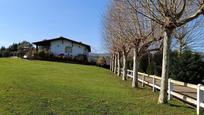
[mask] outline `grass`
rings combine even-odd
[[[174,100],[169,102],[171,103],[166,105],[161,105],[157,104],[158,93],[152,93],[150,89],[146,88],[142,88],[132,89],[130,86],[130,81],[125,82],[121,80],[110,72],[110,71],[102,68],[91,66],[80,65],[74,64],[67,64],[51,62],[39,61],[31,61],[27,60],[3,58],[4,59],[0,59],[0,114],[5,115],[9,114],[18,115],[40,115],[44,115],[79,114],[89,115],[96,114],[108,114],[112,115],[115,114],[119,114],[150,115],[188,115],[195,114],[195,110],[189,108],[181,102]]]

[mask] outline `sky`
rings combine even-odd
[[[105,14],[110,0],[0,0],[0,46],[5,46],[7,47],[13,43],[17,43],[24,40],[31,42],[33,42],[45,39],[50,39],[55,38],[61,36],[78,41],[91,45],[92,52],[97,53],[102,53],[106,51],[103,45],[102,35],[103,21],[103,17]]]

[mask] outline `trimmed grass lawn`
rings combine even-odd
[[[123,81],[118,77],[108,70],[101,68],[93,66],[89,66],[74,64],[67,64],[54,62],[36,61],[31,61],[27,60],[17,59],[2,58],[0,61],[0,114],[5,115],[10,114],[25,115],[23,114],[36,115],[46,114],[45,115],[78,114],[90,115],[95,114],[100,114],[104,115],[108,114],[112,115],[115,114],[119,114],[148,115],[190,115],[195,114],[195,110],[188,107],[182,103],[176,100],[170,101],[170,103],[166,105],[161,105],[157,104],[158,97],[158,93],[152,93],[151,89],[147,88],[142,88],[132,89],[130,86],[130,81]]]

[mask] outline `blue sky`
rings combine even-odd
[[[7,46],[15,42],[19,42],[25,40],[32,42],[44,39],[49,39],[57,37],[62,36],[78,41],[85,43],[90,44],[93,52],[104,52],[104,49],[102,39],[103,15],[104,15],[110,0],[0,0],[0,46]]]

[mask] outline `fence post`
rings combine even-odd
[[[144,87],[145,77],[144,73],[142,76],[142,87]]]
[[[197,115],[200,115],[201,114],[201,110],[200,103],[204,101],[204,91],[200,90],[200,87],[203,85],[199,84],[197,86]]]
[[[169,78],[168,81],[168,100],[171,100],[172,96],[171,93],[173,89],[173,84],[171,82],[171,78]]]
[[[153,87],[152,91],[155,92],[155,86],[156,82],[155,79],[155,75],[153,75],[153,84],[152,82],[153,86],[151,87]]]

